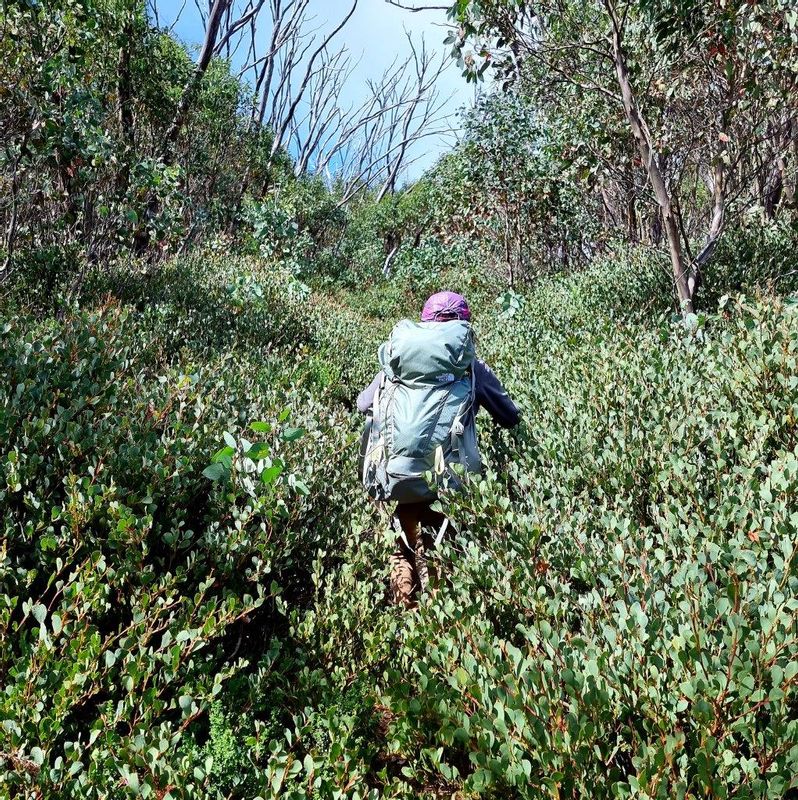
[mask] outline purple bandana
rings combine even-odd
[[[430,296],[425,303],[422,311],[421,320],[426,322],[433,321],[443,321],[455,319],[470,321],[471,314],[467,302],[462,295],[448,291],[442,291]]]

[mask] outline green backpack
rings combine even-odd
[[[460,480],[450,465],[458,462],[469,472],[480,472],[481,464],[476,439],[474,399],[475,395],[473,364],[476,355],[471,325],[465,321],[421,322],[402,320],[394,328],[389,339],[379,350],[382,378],[375,396],[362,447],[362,482],[371,496],[380,501],[394,500],[401,503],[428,501],[436,497],[436,486],[430,487],[425,475],[431,472],[437,485],[459,486]]]

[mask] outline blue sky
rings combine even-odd
[[[418,42],[424,36],[428,49],[443,53],[448,49],[442,43],[446,35],[446,15],[444,11],[427,11],[411,13],[390,5],[382,0],[361,0],[353,16],[331,45],[345,45],[359,63],[347,85],[347,102],[355,102],[366,95],[365,81],[369,78],[378,77],[395,58],[409,57],[409,48],[403,31],[405,27]],[[474,84],[467,84],[452,60],[440,78],[439,85],[443,96],[452,95],[446,106],[447,113],[456,114],[458,109],[471,103],[474,97]],[[430,137],[416,144],[416,150],[409,156],[415,160],[404,177],[412,180],[434,163],[437,157],[451,146],[452,139],[445,137]],[[332,29],[351,7],[351,0],[312,0],[310,7],[322,32]],[[199,44],[203,35],[201,20],[193,0],[188,0],[173,32],[188,45]],[[170,26],[183,4],[183,0],[157,0],[161,25]],[[265,39],[269,34],[267,1],[263,11],[263,20],[259,34]]]

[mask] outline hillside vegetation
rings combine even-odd
[[[526,419],[520,431],[507,435],[482,427],[488,471],[463,497],[446,498],[460,532],[439,552],[445,582],[413,617],[385,604],[386,560],[392,541],[384,520],[367,505],[355,473],[358,429],[350,402],[374,369],[374,348],[389,327],[339,297],[299,293],[289,277],[259,261],[204,254],[172,262],[152,278],[128,274],[96,287],[97,299],[60,318],[7,317],[2,327],[4,468],[3,633],[5,787],[40,786],[47,796],[155,795],[168,789],[172,796],[414,796],[452,793],[532,796],[649,795],[783,796],[795,774],[798,579],[795,573],[798,471],[798,306],[776,299],[728,298],[692,332],[652,310],[636,321],[618,311],[630,301],[609,291],[627,265],[616,260],[575,278],[555,280],[519,298],[522,308],[510,317],[486,294],[475,295],[480,349],[504,378]],[[422,298],[407,294],[408,314]]]
[[[412,185],[383,188],[367,179],[344,201],[341,184],[300,168],[291,148],[272,149],[274,130],[251,126],[246,86],[219,52],[190,91],[170,153],[160,151],[195,62],[137,3],[50,1],[4,7],[0,73],[10,101],[2,107],[3,270],[0,297],[0,797],[45,799],[392,798],[790,798],[798,796],[798,240],[795,217],[794,129],[759,128],[762,109],[791,119],[791,105],[757,104],[728,112],[753,138],[726,165],[723,225],[698,263],[717,198],[703,180],[714,156],[699,147],[675,170],[677,141],[658,140],[669,190],[680,203],[681,243],[702,279],[686,298],[677,284],[660,206],[618,114],[544,92],[543,61],[502,62],[509,90],[489,92],[465,118],[463,142]],[[353,400],[377,371],[376,350],[401,316],[416,317],[429,292],[461,290],[473,310],[479,353],[495,370],[522,412],[522,425],[508,432],[478,418],[485,472],[439,500],[454,529],[434,554],[441,576],[413,614],[387,603],[388,558],[396,543],[389,510],[370,503],[356,474],[361,425]],[[687,3],[679,10],[733,16],[725,35],[742,51],[752,40],[748,15],[775,12],[769,84],[787,85],[798,20],[777,3],[735,5],[745,39],[730,8]],[[675,69],[671,28],[643,37],[657,3],[629,6],[633,80],[639,80],[654,40],[657,68]],[[524,3],[463,4],[451,10],[461,35],[491,37]],[[606,4],[573,6],[551,35],[563,58],[579,25],[603,24]],[[653,83],[647,109],[672,135],[687,106],[666,103]],[[109,112],[123,92],[134,99],[135,137],[124,137],[130,119]],[[781,189],[745,177],[749,156]],[[584,132],[593,118],[606,135],[599,144]],[[597,79],[593,63],[559,65]],[[481,65],[466,53],[463,72],[473,78]]]

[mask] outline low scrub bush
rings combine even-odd
[[[383,701],[395,715],[395,733],[408,762],[477,796],[780,797],[795,787],[798,678],[796,539],[798,340],[796,306],[758,305],[739,299],[692,334],[665,321],[653,326],[606,324],[593,333],[541,330],[530,316],[512,319],[502,337],[482,335],[484,349],[514,366],[507,379],[523,407],[526,423],[514,437],[499,439],[492,448],[492,469],[465,497],[451,497],[448,512],[464,529],[443,558],[451,564],[447,582],[407,633],[400,666],[387,673]]]
[[[10,793],[36,784],[54,796],[79,796],[101,785],[147,796],[170,788],[180,796],[202,795],[227,768],[207,766],[208,748],[181,750],[180,741],[235,675],[259,675],[259,643],[279,627],[292,603],[306,603],[312,568],[308,556],[343,534],[328,512],[352,503],[343,497],[340,476],[355,440],[344,405],[321,402],[325,386],[297,374],[296,367],[316,340],[321,312],[300,313],[309,300],[300,294],[260,289],[262,279],[239,265],[224,275],[188,260],[150,278],[141,276],[116,285],[118,296],[91,310],[71,312],[61,320],[3,319],[0,358],[7,378],[0,401],[3,456],[2,626],[3,630],[3,783]],[[329,360],[337,385],[351,379],[349,363]],[[326,311],[355,347],[361,338],[346,330],[347,316]],[[282,314],[301,321],[294,331],[269,322]],[[307,458],[318,442],[338,457]],[[91,284],[100,295],[114,282]],[[281,286],[290,286],[290,276],[280,273]]]
[[[749,294],[766,293],[788,294],[798,290],[798,272],[795,266],[795,250],[798,239],[798,222],[785,219],[781,221],[764,224],[757,218],[752,218],[745,226],[728,230],[720,240],[716,252],[707,267],[705,280],[703,284],[701,305],[708,308],[715,308],[721,297],[726,293],[743,291]]]
[[[383,299],[378,288],[320,293],[273,263],[207,253],[176,260],[154,271],[115,270],[87,273],[79,305],[2,317],[0,357],[7,379],[0,390],[2,545],[0,549],[0,677],[0,787],[9,796],[211,798],[657,797],[782,797],[798,790],[796,495],[798,488],[798,313],[791,299],[727,297],[688,327],[673,320],[668,274],[645,254],[621,250],[588,272],[542,281],[526,293],[497,290],[477,274],[452,269],[414,284],[404,268]],[[473,308],[479,348],[523,410],[523,426],[509,433],[480,422],[486,470],[462,495],[441,498],[456,531],[436,554],[441,577],[414,616],[386,605],[386,562],[395,537],[385,517],[366,503],[355,472],[359,426],[352,402],[376,370],[376,349],[398,314],[416,315],[428,289],[464,288]]]

